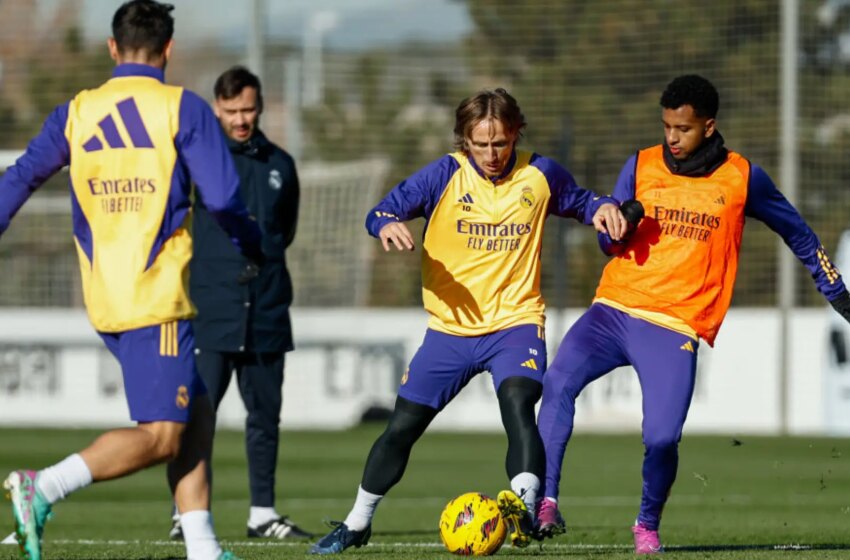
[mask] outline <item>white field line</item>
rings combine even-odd
[[[700,494],[678,495],[674,493],[667,504],[675,506],[694,506],[717,505],[742,506],[802,506],[813,505],[828,506],[837,505],[850,507],[850,497],[842,495],[806,494],[785,495],[754,498],[748,495],[733,494],[725,495],[704,495]],[[559,502],[561,509],[568,511],[570,507],[626,507],[638,505],[640,501],[639,493],[626,496],[562,496]],[[340,498],[285,498],[280,501],[282,510],[302,507],[327,508],[342,506],[349,506],[354,502],[350,497]],[[388,504],[392,507],[442,507],[448,501],[448,497],[423,497],[417,498],[388,496],[382,503],[382,509],[386,508]],[[217,507],[242,504],[246,503],[247,499],[219,499],[213,501],[213,511]],[[127,501],[99,500],[97,504],[107,506],[114,505],[125,506]],[[140,500],[140,502],[148,502],[151,500]]]
[[[58,539],[48,541],[49,544],[58,545],[107,546],[156,546],[182,548],[184,544],[168,540],[126,540]],[[633,544],[586,544],[546,543],[542,546],[547,549],[562,550],[633,550]],[[442,544],[437,542],[370,542],[368,547],[374,549],[395,549],[399,548],[424,549],[440,549],[444,548]],[[282,541],[264,540],[262,541],[221,541],[226,545],[234,545],[240,547],[269,548],[290,548],[303,547],[308,543],[295,543]],[[811,550],[812,546],[799,544],[784,544],[768,545],[758,546],[754,548],[769,550]],[[685,547],[665,545],[665,549],[672,550]]]
[[[711,504],[729,506],[757,505],[768,506],[840,505],[846,506],[848,502],[841,495],[832,499],[827,499],[822,495],[792,495],[768,499],[753,500],[749,495],[734,495],[707,496],[698,494],[674,495],[670,499],[671,505],[688,506],[702,506]],[[619,507],[635,505],[639,500],[639,495],[632,496],[569,496],[561,498],[560,503],[562,509],[579,506],[590,507]],[[282,508],[313,507],[329,508],[350,505],[351,498],[292,498],[282,500]],[[442,506],[447,500],[443,497],[401,498],[388,497],[383,506],[415,508]],[[50,540],[58,544],[116,545],[147,544],[158,546],[177,546],[171,541],[136,541]],[[546,547],[570,549],[582,549],[631,548],[625,545],[601,545],[563,544],[547,543]],[[374,546],[385,548],[413,546],[442,548],[440,543],[374,543]],[[271,542],[249,543],[239,542],[240,546],[298,546],[292,543],[275,543]],[[775,549],[805,550],[809,548],[803,545],[787,544],[789,545],[775,545]],[[213,507],[244,503],[244,500],[216,500]],[[126,501],[98,501],[102,505],[125,505]],[[9,534],[0,544],[16,544],[13,534]],[[670,550],[676,547],[666,546]]]

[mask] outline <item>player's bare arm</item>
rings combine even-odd
[[[385,251],[390,252],[390,244],[394,245],[400,251],[404,250],[413,251],[415,246],[412,235],[406,225],[400,222],[391,222],[382,227],[378,234]]]
[[[607,233],[613,240],[617,241],[623,238],[627,230],[627,222],[621,211],[615,204],[610,203],[606,203],[601,205],[592,218],[592,222],[596,230],[602,233]]]

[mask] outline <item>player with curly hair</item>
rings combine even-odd
[[[538,422],[546,453],[546,483],[539,513],[541,531],[550,534],[566,529],[557,508],[562,461],[572,432],[576,399],[585,386],[618,367],[630,365],[636,369],[643,397],[643,490],[638,517],[632,529],[636,554],[660,553],[659,523],[678,468],[678,445],[693,393],[700,339],[712,346],[732,299],[745,217],[757,218],[778,234],[813,276],[817,288],[846,319],[850,319],[850,296],[819,240],[794,207],[783,196],[763,169],[726,147],[715,123],[720,99],[713,85],[701,76],[687,75],[674,78],[660,97],[665,142],[637,152],[626,161],[612,193],[617,201],[638,201],[646,215],[621,244],[600,235],[600,246],[613,258],[604,269],[593,304],[569,330],[547,372]]]

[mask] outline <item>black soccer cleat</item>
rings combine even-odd
[[[252,538],[289,539],[312,539],[314,535],[302,529],[295,524],[285,515],[254,528],[249,526],[247,529],[247,537]]]
[[[342,522],[331,521],[327,524],[335,528],[310,548],[310,554],[337,554],[353,546],[358,548],[367,544],[371,536],[371,525],[367,526],[363,531],[355,531],[351,530]]]
[[[169,532],[169,539],[176,541],[183,541],[184,538],[181,521],[179,516],[172,517],[172,524],[171,528]]]

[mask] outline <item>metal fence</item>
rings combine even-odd
[[[170,82],[183,84],[210,99],[213,79],[231,64],[250,61],[263,74],[266,102],[262,125],[270,138],[292,151],[303,170],[367,160],[384,162],[379,175],[350,177],[322,194],[340,199],[335,211],[303,216],[289,263],[295,274],[296,305],[414,306],[421,304],[418,254],[378,254],[362,227],[365,211],[389,188],[422,165],[450,150],[453,112],[460,99],[482,87],[505,87],[517,97],[530,124],[523,145],[562,162],[584,186],[607,193],[627,157],[637,149],[661,141],[659,96],[666,83],[680,73],[702,73],[716,84],[722,97],[718,125],[729,146],[765,168],[793,201],[830,250],[850,220],[850,80],[850,2],[839,0],[726,0],[670,3],[666,0],[437,0],[425,3],[406,0],[364,3],[324,0],[278,3],[181,0],[176,8],[177,45],[167,73]],[[0,7],[0,149],[21,150],[54,105],[108,78],[111,63],[103,46],[115,2],[5,0]],[[53,252],[60,237],[71,247],[67,216],[29,226],[37,212],[19,216],[0,246],[6,273],[0,281],[0,305],[79,306],[76,274]],[[590,300],[604,262],[589,228],[553,219],[546,228],[542,287],[550,305],[584,307]],[[779,304],[781,243],[767,228],[752,220],[746,227],[734,306],[770,306]],[[318,231],[357,238],[361,244],[350,259],[315,259]],[[823,304],[802,266],[791,267],[794,305]],[[52,196],[68,189],[61,177],[44,188]],[[793,130],[784,145],[780,142],[783,130]],[[793,73],[783,81],[783,62]],[[229,19],[226,34],[216,21]]]

